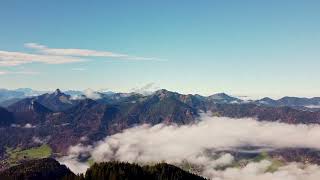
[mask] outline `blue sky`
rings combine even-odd
[[[184,93],[198,93],[206,95],[218,92],[226,92],[232,94],[268,96],[320,96],[320,20],[320,1],[283,0],[257,1],[240,1],[236,0],[224,1],[212,0],[188,1],[156,0],[126,1],[70,1],[53,1],[31,0],[27,1],[4,0],[0,1],[0,88],[30,87],[36,89],[87,89],[110,89],[116,91],[128,91],[152,82],[159,87]]]

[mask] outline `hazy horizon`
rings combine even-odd
[[[10,88],[0,87],[0,89],[12,90],[31,89],[31,90],[43,92],[43,93],[52,92],[52,93],[58,89],[62,91],[62,92],[69,91],[80,91],[82,92],[87,91],[104,92],[125,93],[138,93],[143,94],[147,93],[148,94],[154,92],[158,90],[163,89],[173,92],[176,92],[180,94],[193,94],[193,95],[197,94],[203,96],[208,96],[221,93],[225,93],[230,96],[240,98],[238,99],[247,100],[256,100],[261,99],[267,97],[271,98],[275,100],[280,99],[284,97],[290,97],[307,98],[320,97],[318,96],[314,96],[294,95],[286,95],[284,96],[272,94],[241,94],[225,92],[224,91],[218,92],[214,92],[207,94],[203,94],[196,92],[184,92],[158,87],[155,88],[157,89],[153,89],[153,85],[148,89],[143,89],[147,86],[150,86],[150,84],[146,84],[145,86],[132,88],[127,91],[120,91],[107,88],[95,89],[90,88],[78,89],[62,89],[58,87],[57,88],[47,89],[36,89],[25,87],[14,88]]]

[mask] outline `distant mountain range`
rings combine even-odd
[[[77,92],[73,92],[73,95],[67,94],[57,89],[55,92],[23,98],[8,106],[0,109],[0,160],[8,158],[8,147],[21,149],[39,146],[39,142],[44,142],[51,148],[53,153],[61,155],[66,154],[69,147],[80,142],[82,137],[86,137],[87,141],[84,143],[90,144],[103,139],[107,136],[121,131],[139,124],[147,123],[152,125],[160,123],[171,124],[171,123],[182,124],[188,124],[197,121],[201,112],[210,112],[215,116],[221,116],[237,118],[250,117],[265,121],[278,121],[295,124],[300,123],[308,124],[313,123],[320,124],[320,110],[308,108],[307,106],[317,106],[320,102],[319,98],[291,98],[287,97],[277,100],[266,98],[260,100],[248,102],[232,96],[222,93],[206,97],[201,95],[181,94],[163,89],[157,91],[151,94],[146,95],[135,93],[115,93],[89,92],[90,96],[94,95],[94,99],[90,99],[84,94]],[[9,166],[4,160],[3,168]]]
[[[267,97],[256,101],[254,102],[257,104],[271,106],[278,107],[282,106],[295,107],[303,107],[311,109],[320,109],[320,97],[308,98],[289,97],[284,97],[280,99],[276,100],[275,100]]]
[[[44,91],[39,91],[33,90],[29,88],[21,88],[13,90],[4,89],[0,89],[0,105],[5,106],[7,106],[13,103],[18,101],[19,100],[27,97],[40,95],[46,92]]]
[[[309,110],[313,111],[316,110],[320,110],[320,97],[307,98],[301,97],[289,97],[287,96],[276,100],[268,97],[256,100],[243,100],[239,98],[223,93],[218,93],[206,97],[199,95],[192,95],[201,99],[206,99],[216,103],[223,104],[238,104],[251,103],[259,105],[275,107],[291,107],[304,110]],[[21,88],[13,90],[4,89],[0,89],[0,106],[7,107],[24,98],[38,96],[46,94],[48,95],[51,93],[47,91],[41,91],[33,90],[29,88]],[[72,90],[68,90],[61,94],[66,96],[61,99],[70,102],[61,102],[66,105],[66,107],[57,109],[51,105],[51,109],[58,111],[71,106],[66,104],[70,104],[72,100],[87,98],[91,98],[87,90],[83,91]],[[95,93],[99,98],[96,98],[107,102],[114,101],[123,100],[123,96],[140,95],[137,93],[117,93],[110,91],[102,90],[104,91],[94,91],[90,90],[91,93]],[[60,89],[56,89],[57,93],[61,93]],[[48,99],[43,96],[38,98]],[[56,102],[59,103],[59,101]]]

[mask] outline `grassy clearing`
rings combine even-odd
[[[266,172],[272,172],[270,173],[277,171],[279,167],[283,166],[284,164],[283,162],[277,159],[270,157],[268,153],[267,152],[263,152],[253,160],[256,162],[258,162],[262,160],[267,160],[271,162],[271,165],[267,168]]]
[[[14,165],[18,163],[19,161],[27,159],[37,159],[50,157],[52,153],[52,150],[49,145],[45,144],[39,147],[34,147],[29,149],[21,150],[21,148],[15,148],[17,149],[10,148],[6,148],[6,152],[9,157],[8,157],[7,161],[10,165]]]
[[[285,164],[281,161],[276,159],[272,159],[270,160],[272,164],[270,165],[266,171],[267,172],[271,172],[272,173],[278,170],[278,168],[284,165]]]
[[[242,168],[246,166],[248,164],[253,162],[257,163],[263,160],[266,160],[271,162],[271,165],[264,171],[267,172],[272,172],[270,173],[277,171],[279,167],[283,166],[285,164],[284,162],[277,159],[273,158],[266,152],[261,152],[259,155],[252,159],[242,159],[235,161],[230,165],[228,165],[222,168],[218,168],[218,170],[223,170],[227,168]]]
[[[89,158],[87,162],[91,168],[91,166],[96,162],[91,158]]]

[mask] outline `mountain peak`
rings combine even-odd
[[[265,97],[260,100],[264,101],[276,101],[274,99],[267,97]]]
[[[217,93],[215,94],[214,94],[210,96],[208,96],[212,99],[227,99],[232,97],[230,96],[225,93]]]
[[[155,92],[161,94],[162,93],[166,93],[171,92],[165,89],[160,89]]]
[[[218,94],[214,94],[208,97],[208,99],[217,103],[239,103],[243,102],[242,100],[228,95],[229,94],[223,93],[216,93]]]
[[[34,98],[25,98],[27,99],[23,99],[9,106],[8,109],[12,112],[29,112],[46,113],[50,112],[52,111],[41,104],[37,102]]]
[[[155,93],[154,94],[161,97],[169,97],[177,95],[180,95],[178,93],[166,90],[167,89],[162,89],[155,91]]]
[[[55,95],[59,95],[62,94],[61,90],[60,89],[56,89],[54,93]]]

